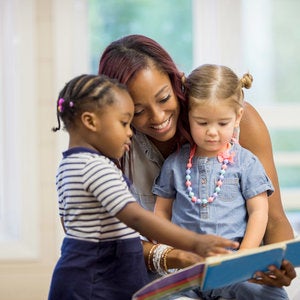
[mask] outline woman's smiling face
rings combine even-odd
[[[173,138],[176,132],[176,128],[180,109],[179,106],[178,100],[173,91],[170,79],[167,74],[161,72],[152,66],[138,72],[134,78],[128,83],[128,88],[134,102],[135,110],[134,117],[132,123],[135,129],[153,139],[162,142],[168,141]]]

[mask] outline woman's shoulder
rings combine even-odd
[[[243,116],[240,123],[240,130],[239,141],[242,146],[247,149],[255,153],[261,152],[264,147],[269,139],[269,133],[266,125],[262,118],[258,112],[250,103],[246,102]]]

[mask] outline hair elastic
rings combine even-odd
[[[59,112],[63,112],[63,104],[65,100],[62,98],[61,97],[58,101],[58,110]]]

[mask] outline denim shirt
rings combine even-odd
[[[230,239],[240,241],[244,235],[248,216],[247,217],[246,200],[266,191],[269,196],[274,190],[271,181],[267,176],[262,165],[256,156],[238,144],[233,144],[231,148],[235,153],[233,164],[229,164],[225,174],[221,190],[218,196],[213,202],[208,204],[209,214],[209,218],[206,219],[201,217],[201,205],[193,203],[188,195],[186,185],[186,166],[189,156],[190,146],[186,144],[177,152],[167,158],[162,168],[161,173],[153,187],[153,193],[166,198],[174,199],[172,213],[172,222],[186,228],[199,233],[214,234]],[[202,199],[206,199],[214,193],[218,177],[220,173],[222,164],[218,161],[217,157],[197,157],[195,156],[192,161],[191,176],[192,187],[196,197]]]

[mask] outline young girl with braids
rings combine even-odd
[[[268,197],[273,191],[273,186],[257,157],[248,150],[239,145],[234,138],[238,129],[243,112],[244,98],[243,88],[250,88],[252,84],[252,76],[247,73],[241,79],[228,67],[217,65],[202,65],[191,72],[185,82],[186,96],[188,100],[188,112],[190,131],[193,139],[193,143],[184,144],[179,151],[172,154],[166,159],[156,183],[153,188],[153,193],[157,196],[155,208],[155,214],[187,229],[203,234],[214,234],[240,242],[240,250],[260,246],[266,229],[268,218]],[[196,291],[204,299],[216,299],[220,297],[227,299],[251,300],[268,299],[289,299],[284,289],[260,285],[246,281],[222,288],[206,292]]]
[[[134,111],[134,105],[126,87],[105,76],[81,75],[68,82],[60,93],[57,102],[58,127],[52,130],[59,130],[62,122],[69,135],[69,145],[62,158],[56,177],[59,211],[65,233],[60,256],[53,273],[48,300],[81,299],[99,299],[122,300],[131,299],[132,294],[148,282],[142,246],[139,233],[167,244],[204,256],[228,252],[227,247],[237,247],[238,243],[215,236],[200,235],[182,228],[156,216],[139,205],[129,191],[126,180],[115,162],[130,148],[132,132],[130,126]]]

